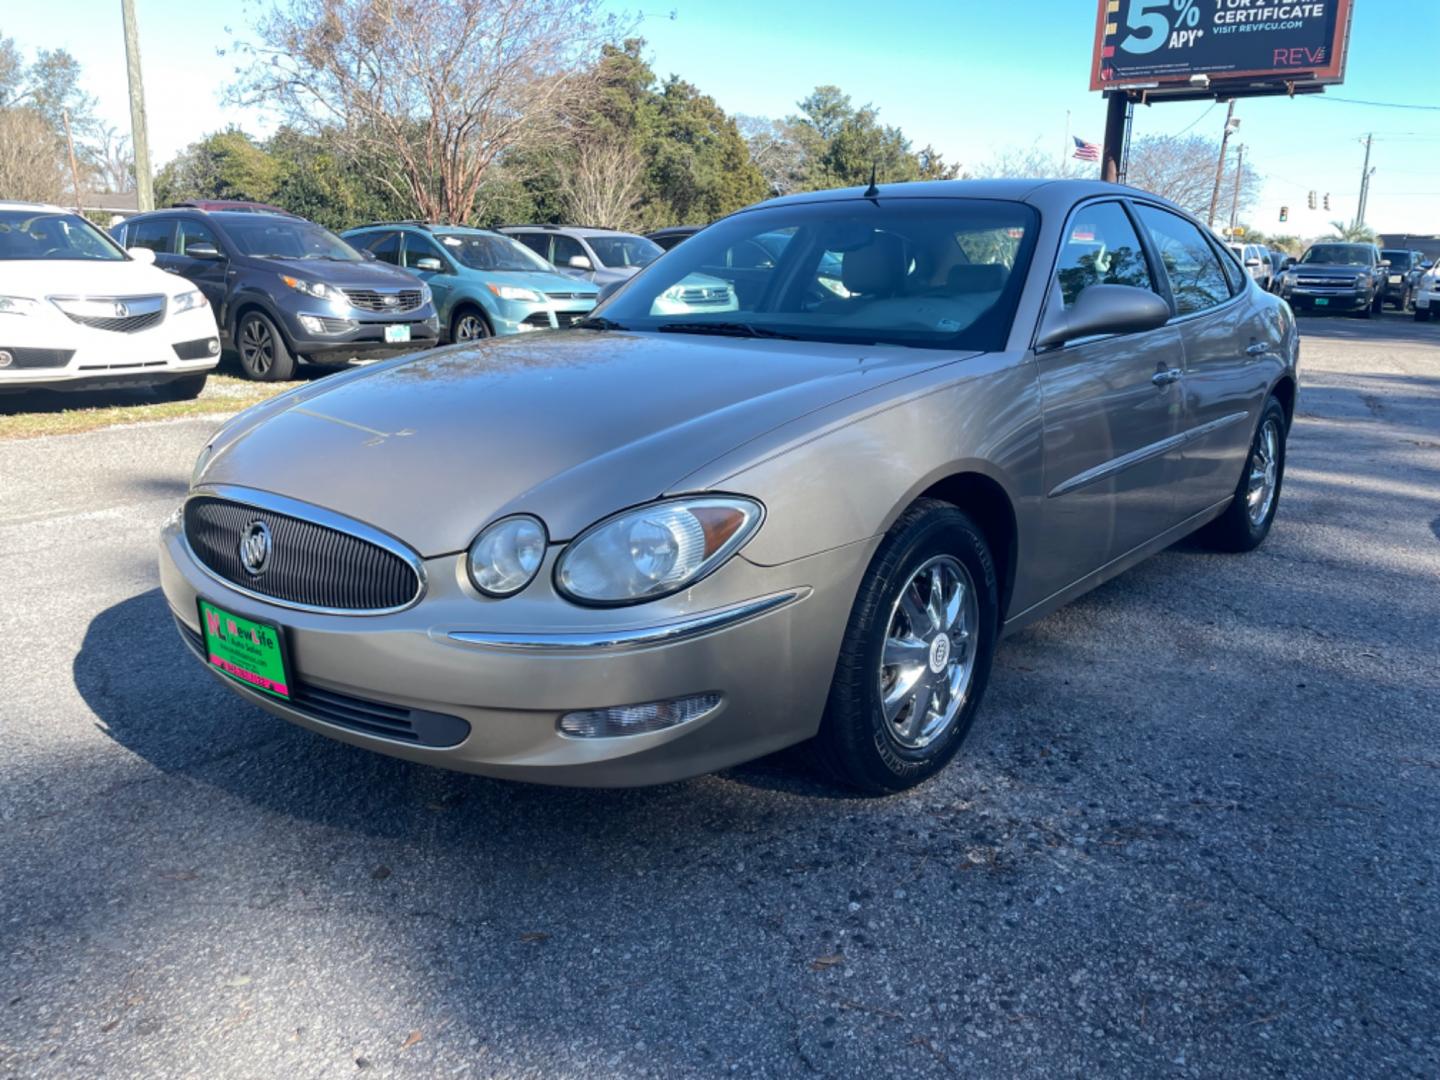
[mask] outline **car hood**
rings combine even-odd
[[[195,288],[189,282],[166,273],[154,266],[133,261],[65,260],[0,260],[0,292],[38,298],[50,296],[129,296],[141,294],[164,294],[168,296]]]
[[[463,550],[484,524],[508,513],[529,512],[545,521],[553,539],[566,540],[609,513],[659,497],[696,469],[768,431],[834,402],[928,368],[973,355],[912,349],[577,331],[499,339],[427,353],[342,376],[245,413],[218,437],[200,484],[231,484],[257,488],[325,507],[384,529],[427,557]]]
[[[279,274],[285,274],[343,287],[393,289],[418,286],[418,279],[404,271],[379,261],[337,261],[322,259],[306,259],[266,258],[258,261],[260,265]]]
[[[590,297],[596,296],[599,290],[587,283],[561,274],[542,271],[486,271],[481,273],[485,279],[500,284],[507,284],[534,289],[547,293],[557,292],[578,293]]]

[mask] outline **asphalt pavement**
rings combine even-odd
[[[886,801],[836,797],[786,756],[683,784],[629,792],[533,788],[422,768],[330,742],[260,713],[216,686],[179,644],[156,584],[155,539],[214,423],[181,421],[0,443],[0,1077],[202,1077],[1157,1076],[1436,1077],[1440,1063],[1440,325],[1382,319],[1303,318],[1303,387],[1277,526],[1260,552],[1222,557],[1182,543],[1006,642],[965,755],[929,786]]]

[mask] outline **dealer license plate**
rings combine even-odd
[[[388,343],[403,343],[411,341],[411,327],[405,323],[398,325],[387,325],[384,329],[384,340]]]
[[[1317,306],[1328,306],[1329,301],[1328,298],[1316,298],[1313,303]]]
[[[198,604],[206,662],[228,676],[254,689],[288,700],[291,694],[285,659],[283,637],[279,628],[270,624],[249,620],[200,599]]]

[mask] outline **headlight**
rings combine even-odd
[[[534,290],[515,286],[487,283],[487,287],[491,292],[502,300],[522,302],[544,302],[545,298],[542,294]]]
[[[339,304],[349,304],[339,289],[319,282],[314,282],[286,275],[280,275],[281,281],[288,286],[309,296]]]
[[[428,284],[421,282],[421,306],[431,302],[432,298],[432,291]]]
[[[178,313],[207,306],[206,296],[200,290],[192,290],[175,295],[171,301],[174,312]]]
[[[503,519],[485,528],[471,545],[467,558],[467,567],[473,584],[483,593],[497,597],[509,596],[521,590],[531,582],[543,561],[548,539],[544,525],[537,518],[521,515]]]
[[[35,313],[38,309],[38,302],[30,298],[18,296],[0,295],[0,315],[9,314],[25,316]]]
[[[667,501],[621,513],[590,528],[569,546],[558,562],[555,581],[560,592],[577,603],[604,606],[631,604],[664,597],[688,587],[722,565],[753,533],[763,518],[762,506],[752,500],[730,496],[696,497]]]

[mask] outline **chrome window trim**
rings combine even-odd
[[[384,608],[334,608],[285,600],[249,589],[218,574],[202,561],[191,548],[183,521],[179,530],[180,538],[192,563],[206,575],[225,588],[265,604],[318,614],[362,617],[395,614],[412,608],[425,597],[428,587],[428,579],[423,562],[417,554],[397,539],[369,525],[331,510],[272,493],[235,485],[209,484],[194,488],[186,495],[185,504],[196,498],[217,498],[283,515],[344,533],[378,547],[403,560],[417,575],[417,591],[405,604]]]
[[[1245,419],[1249,414],[1243,411],[1229,414],[1116,457],[1084,471],[1061,483],[1048,493],[1049,498],[1059,497],[1107,478],[1141,463],[1163,455],[1184,444],[1204,437],[1216,431]]]
[[[802,587],[773,594],[723,608],[703,612],[670,622],[642,627],[579,631],[535,632],[501,632],[454,630],[446,635],[451,641],[498,650],[543,653],[572,650],[624,650],[646,648],[686,641],[749,621],[803,599],[811,593],[810,587]]]

